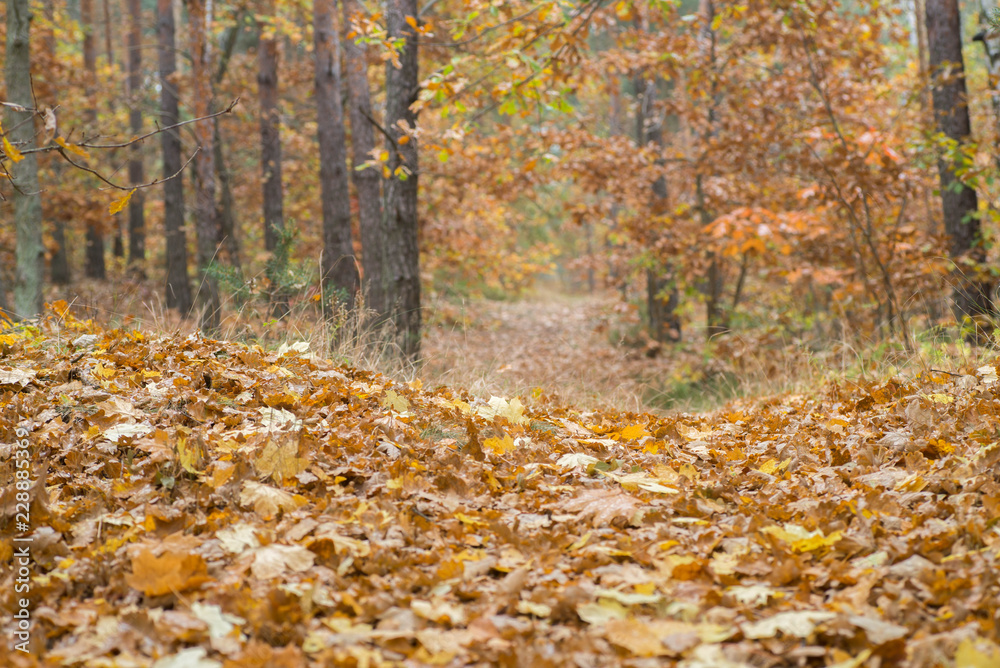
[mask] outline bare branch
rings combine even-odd
[[[122,186],[111,181],[98,172],[80,163],[76,162],[70,158],[62,147],[57,147],[60,154],[64,159],[76,168],[89,173],[95,176],[112,188],[123,191],[131,191],[135,189],[145,189],[178,177],[202,149],[199,147],[177,171],[171,176],[153,180],[147,183],[133,186]]]

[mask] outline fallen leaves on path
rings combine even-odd
[[[233,343],[101,329],[60,314],[37,327],[7,328],[0,336],[0,428],[4,469],[2,558],[12,564],[16,537],[31,537],[31,653],[3,649],[3,665],[132,666],[468,665],[648,665],[715,666],[830,665],[997,666],[1000,613],[1000,446],[996,445],[1000,382],[993,364],[951,375],[936,373],[733,406],[713,414],[662,417],[579,410],[498,398],[485,402],[451,388],[420,389],[328,362],[301,344],[274,351]],[[29,527],[16,527],[15,429],[26,429],[32,465]],[[5,609],[13,609],[15,569],[4,570]]]

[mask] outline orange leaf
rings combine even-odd
[[[77,145],[70,144],[60,137],[56,137],[55,142],[64,149],[84,158],[89,158],[89,154],[83,149]]]
[[[19,150],[10,143],[6,136],[3,136],[2,141],[4,153],[12,162],[16,163],[23,160],[23,156]]]
[[[159,596],[174,592],[180,592],[191,589],[211,580],[207,574],[207,566],[201,555],[166,552],[160,557],[156,557],[152,551],[145,550],[132,559],[132,573],[125,576],[129,586],[142,591],[146,596]]]

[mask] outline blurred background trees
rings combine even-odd
[[[642,313],[651,352],[682,339],[760,328],[832,339],[849,334],[908,341],[912,333],[956,322],[984,324],[993,314],[999,121],[996,42],[990,3],[926,0],[917,2],[652,0],[605,2],[412,0],[220,3],[197,0],[8,1],[5,6],[6,70],[0,252],[0,303],[15,318],[39,312],[45,294],[71,295],[83,276],[94,284],[143,286],[167,307],[214,333],[259,296],[274,318],[304,307],[333,320],[360,306],[370,326],[388,324],[403,355],[417,357],[427,300],[473,295],[511,296],[542,282],[577,291],[615,289]],[[103,148],[183,121],[216,114],[238,97],[234,112],[166,131],[125,148]]]

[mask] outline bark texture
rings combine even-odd
[[[646,282],[647,304],[650,337],[659,343],[674,342],[681,340],[681,322],[677,310],[679,306],[679,293],[673,267],[656,259],[654,267],[647,269]],[[657,89],[655,80],[641,77],[635,81],[639,99],[636,130],[638,143],[642,146],[653,144],[657,149],[663,146],[663,122],[655,107]],[[652,199],[650,209],[653,215],[660,214],[667,204],[668,190],[665,177],[661,175],[652,184]]]
[[[960,182],[956,174],[957,166],[943,159],[938,162],[940,188],[945,230],[950,242],[950,256],[957,266],[953,280],[953,310],[959,321],[968,316],[992,314],[991,288],[980,268],[987,257],[983,246],[976,191]],[[926,0],[926,18],[930,72],[933,78],[932,94],[935,120],[938,131],[960,144],[966,142],[971,133],[961,41],[961,25],[958,0]]]
[[[142,76],[142,45],[141,0],[128,0],[129,25],[127,61],[128,75],[126,80],[130,130],[134,137],[142,133],[142,115],[140,103]],[[134,271],[144,275],[145,243],[144,190],[136,190],[129,201],[129,241],[128,262]],[[137,144],[129,148],[128,177],[133,186],[144,183],[145,178],[141,147]]]
[[[388,302],[391,306],[399,348],[405,357],[413,359],[419,355],[421,327],[418,227],[418,188],[419,172],[417,139],[406,132],[416,127],[416,116],[410,107],[417,99],[419,90],[417,33],[406,21],[407,17],[418,20],[417,0],[388,0],[386,18],[389,40],[403,39],[405,43],[399,55],[400,68],[390,61],[387,65],[386,80],[386,126],[392,141],[389,164],[391,174],[386,183],[384,210],[387,255],[385,266]],[[400,141],[403,136],[410,137],[404,144]]]
[[[220,243],[227,251],[229,264],[238,270],[241,266],[240,249],[232,186],[232,176],[226,162],[223,144],[223,136],[220,117],[214,117],[213,122],[213,140],[217,183],[220,191],[216,214],[221,238]],[[227,31],[213,80],[213,86],[219,85],[224,79],[244,21],[244,12],[239,12],[236,17],[235,25],[231,26]]]
[[[336,299],[344,308],[353,309],[359,281],[352,240],[349,186],[346,163],[346,146],[340,76],[340,45],[338,33],[334,26],[334,0],[314,0],[314,28],[315,94],[318,120],[317,129],[320,164],[320,178],[324,244],[322,260],[323,281],[327,295],[336,295]]]
[[[352,151],[352,177],[359,203],[359,226],[362,250],[363,289],[365,307],[374,312],[376,320],[387,312],[385,281],[385,234],[383,226],[381,195],[382,178],[377,169],[357,169],[369,160],[376,145],[373,125],[365,46],[356,44],[354,39],[346,38],[344,52]],[[350,33],[351,18],[360,10],[356,0],[342,0],[345,32]]]
[[[261,157],[263,183],[263,207],[265,248],[273,255],[268,268],[271,285],[271,301],[274,314],[280,316],[288,312],[288,299],[282,288],[283,273],[287,264],[288,245],[281,241],[284,228],[282,170],[282,151],[280,135],[280,122],[278,104],[278,45],[273,36],[267,35],[261,25],[261,37],[258,49],[258,86],[260,110]]]
[[[275,38],[262,35],[258,49],[258,86],[260,110],[261,159],[263,175],[263,202],[265,247],[269,252],[274,252],[284,225],[280,127],[277,92],[278,88],[278,46]]]
[[[191,289],[188,281],[186,239],[184,227],[184,211],[183,178],[177,177],[164,182],[164,217],[167,273],[166,302],[168,308],[177,308],[183,317],[187,317],[192,305]],[[179,117],[176,82],[175,25],[172,0],[157,0],[158,24],[158,54],[161,90],[160,125],[165,126],[175,124]],[[172,176],[181,169],[181,142],[179,129],[161,133],[163,173],[164,178]]]
[[[18,318],[31,318],[41,313],[43,305],[44,249],[42,242],[42,213],[39,189],[37,154],[28,153],[19,162],[9,164],[8,169],[13,181],[12,195],[16,230],[16,262],[14,288],[14,315]],[[30,77],[30,10],[28,0],[7,0],[5,73],[7,101],[30,109],[34,107]],[[9,141],[22,151],[34,148],[34,125],[32,112],[18,112],[7,106],[4,130]],[[0,298],[6,298],[0,290]]]
[[[88,106],[85,114],[88,135],[97,134],[96,79],[96,50],[94,32],[93,0],[80,0],[81,23],[83,30],[83,41],[82,45],[85,76],[85,90]],[[88,221],[86,233],[85,274],[88,278],[104,280],[106,276],[104,234],[100,221]]]
[[[221,314],[221,304],[217,278],[212,275],[211,268],[218,247],[219,235],[216,213],[215,193],[216,189],[213,138],[213,126],[206,122],[195,123],[194,129],[199,145],[199,151],[195,160],[197,182],[194,211],[196,220],[197,260],[199,275],[199,307],[201,311],[200,326],[203,332],[216,333],[219,327]],[[208,39],[210,19],[204,0],[188,0],[190,45],[195,117],[204,117],[212,113],[213,95],[210,70],[210,56]]]

